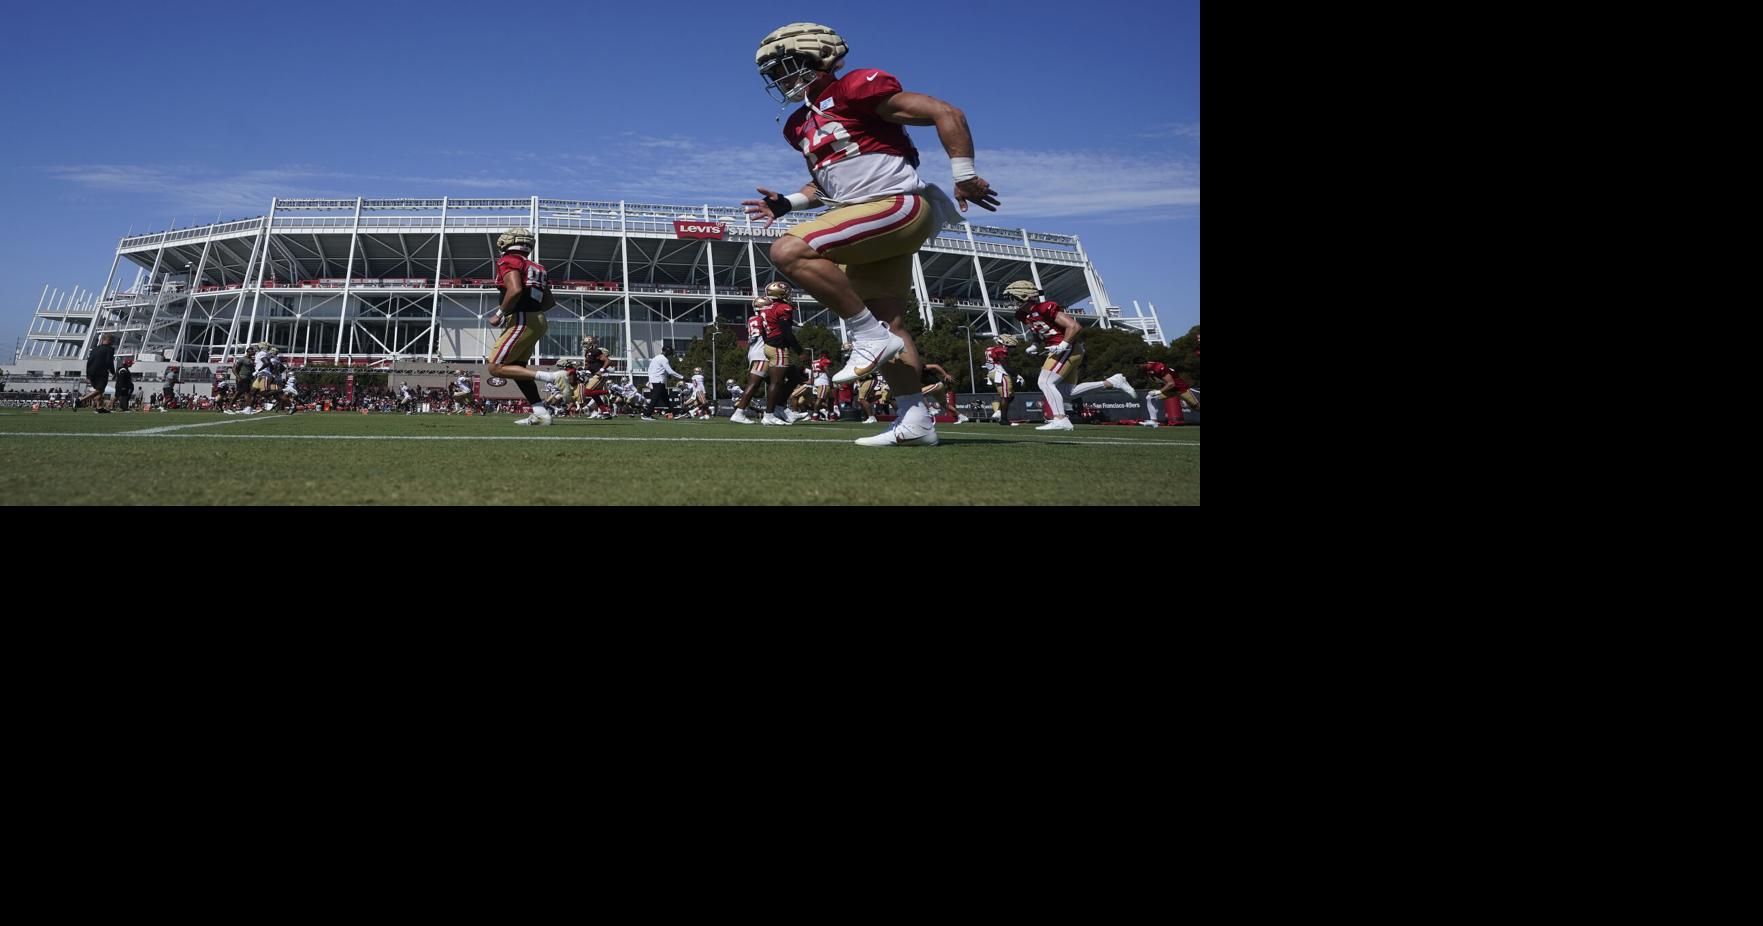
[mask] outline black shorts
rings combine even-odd
[[[107,373],[100,373],[96,374],[89,374],[88,377],[96,391],[103,392],[109,381],[109,377]]]

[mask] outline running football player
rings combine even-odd
[[[1066,415],[1060,384],[1081,368],[1084,354],[1081,325],[1061,308],[1058,303],[1044,300],[1042,291],[1031,281],[1019,280],[1006,285],[1004,292],[1017,306],[1014,318],[1023,323],[1036,343],[1026,349],[1031,354],[1037,351],[1036,345],[1044,345],[1048,355],[1037,380],[1046,401],[1047,422],[1036,430],[1075,430]],[[1098,381],[1080,383],[1070,388],[1073,396],[1112,386],[1136,398],[1136,393],[1122,374],[1117,373]]]
[[[556,304],[545,268],[529,259],[536,240],[530,229],[515,227],[498,237],[497,246],[502,255],[498,261],[496,275],[503,292],[501,303],[489,318],[489,325],[505,329],[492,349],[487,367],[491,378],[513,381],[532,409],[532,413],[514,424],[543,426],[552,424],[553,410],[541,400],[537,382],[555,383],[567,377],[567,371],[535,371],[525,365],[549,326],[544,313]]]
[[[994,387],[999,399],[993,403],[992,420],[997,421],[1006,426],[1016,426],[1010,421],[1009,410],[1013,395],[1011,377],[1005,365],[1008,353],[1008,345],[1002,340],[985,350],[987,361],[986,366],[988,382]]]
[[[768,225],[793,210],[830,206],[826,214],[788,229],[770,248],[770,258],[781,271],[843,319],[854,346],[852,357],[831,379],[841,385],[877,371],[893,379],[902,412],[890,431],[857,442],[865,446],[935,445],[934,423],[918,392],[919,356],[901,318],[911,289],[912,255],[947,222],[958,222],[970,203],[995,212],[998,195],[974,169],[974,146],[963,112],[931,96],[904,91],[895,76],[877,69],[858,69],[839,78],[849,47],[832,28],[817,23],[791,23],[763,37],[754,59],[767,90],[780,104],[801,103],[782,131],[787,144],[803,153],[813,180],[788,196],[759,187],[761,199],[744,201],[747,213]],[[904,129],[905,125],[933,126],[953,165],[957,211],[947,194],[917,177],[918,152]]]
[[[758,423],[744,414],[760,386],[768,382],[770,365],[768,360],[764,338],[765,323],[764,312],[772,303],[772,295],[787,297],[789,289],[786,283],[775,282],[767,286],[767,294],[754,298],[752,305],[755,313],[747,320],[749,376],[748,387],[737,399],[731,421],[740,424]]]
[[[1149,362],[1140,366],[1150,377],[1155,388],[1155,394],[1163,400],[1165,419],[1164,426],[1185,426],[1184,404],[1196,411],[1200,411],[1200,397],[1173,369],[1160,362]]]

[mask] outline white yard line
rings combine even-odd
[[[257,415],[234,417],[223,420],[191,424],[177,425],[133,431],[114,432],[121,435],[158,435],[193,428],[211,427],[269,418],[289,418],[294,416],[288,415],[276,415],[269,413],[261,413]]]

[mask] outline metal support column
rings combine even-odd
[[[342,355],[344,334],[347,318],[349,294],[352,282],[352,269],[358,237],[359,224],[363,199],[358,197],[350,238],[350,249],[345,271],[345,283],[342,296],[342,305],[339,317],[339,326],[334,361],[340,364]]]
[[[988,284],[985,277],[970,223],[963,222],[968,242],[972,251],[972,258],[982,300],[986,313],[991,335],[995,337],[998,333],[998,328],[992,305],[989,299]]]
[[[630,287],[628,255],[628,231],[626,207],[625,201],[621,200],[619,204],[620,238],[620,251],[623,298],[625,322],[625,355],[634,380],[635,369],[634,338],[633,334],[630,301]]]
[[[212,229],[210,229],[210,235],[204,246],[195,270],[187,284],[187,292],[186,305],[178,333],[174,341],[171,353],[174,362],[182,363],[181,352],[190,315],[194,308],[198,285],[206,266],[206,261],[214,242]]]
[[[265,260],[259,267],[258,284],[253,298],[251,320],[248,327],[247,342],[251,341],[254,337],[259,305],[262,294],[262,284],[268,263],[268,254],[273,241],[272,235],[273,223],[280,198],[272,198],[271,208],[264,225]],[[230,334],[227,349],[230,354],[236,343]],[[296,313],[296,323],[299,319],[299,313]],[[290,351],[293,346],[290,342]]]
[[[448,197],[443,197],[440,222],[439,243],[437,249],[437,257],[432,292],[430,337],[428,355],[428,362],[439,362],[435,350],[438,338],[438,327],[439,293],[442,274],[448,205]]]

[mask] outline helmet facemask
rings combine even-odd
[[[805,56],[794,54],[785,54],[770,58],[759,66],[759,72],[769,96],[781,105],[793,102],[799,103],[806,97],[809,89],[822,73]]]

